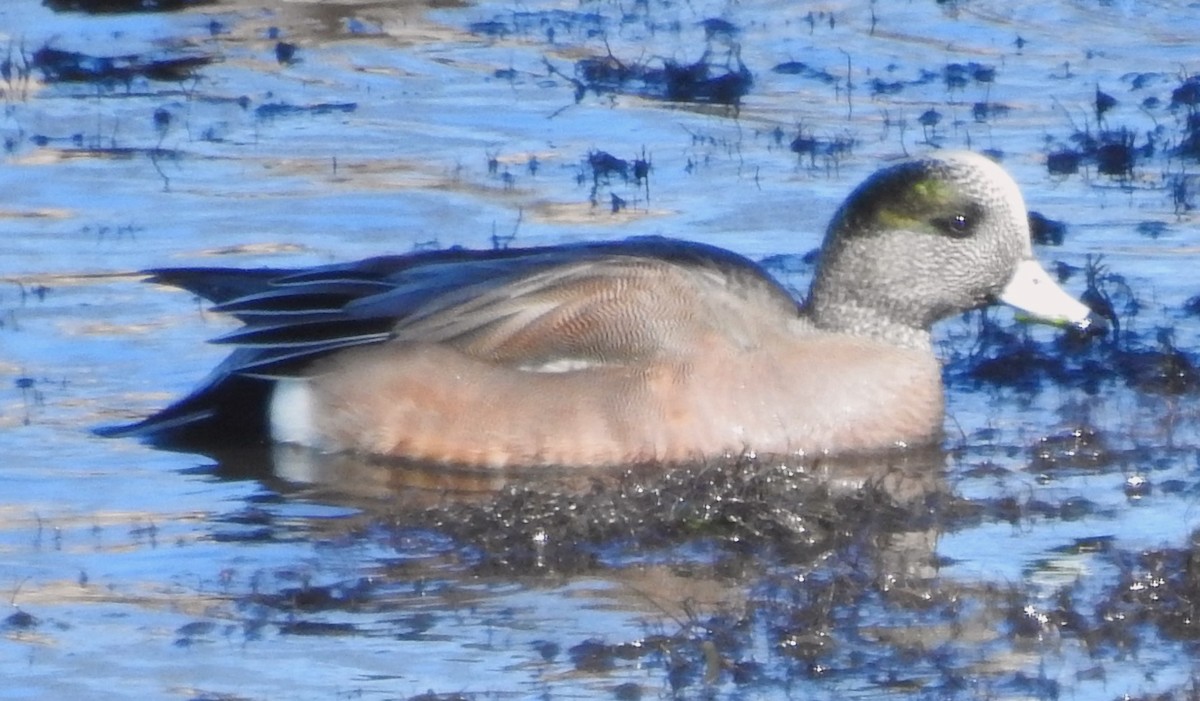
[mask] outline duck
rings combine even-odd
[[[877,170],[848,195],[826,228],[808,293],[800,300],[758,263],[713,245],[659,237],[524,248],[424,251],[302,269],[168,268],[146,271],[150,281],[191,291],[243,325],[215,341],[233,350],[192,393],[141,421],[100,431],[166,445],[292,444],[313,451],[476,468],[672,464],[743,455],[830,456],[935,445],[943,438],[944,388],[931,332],[935,322],[1003,302],[1040,321],[1087,330],[1094,320],[1088,308],[1061,288],[1034,257],[1025,201],[1015,181],[999,164],[975,152],[955,151],[908,158]]]

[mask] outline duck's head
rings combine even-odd
[[[999,165],[984,156],[969,152],[949,152],[902,162],[876,172],[850,194],[829,225],[806,311],[817,325],[832,330],[874,336],[905,345],[928,345],[929,329],[938,320],[1001,300],[1042,321],[1088,327],[1090,310],[1059,287],[1033,256],[1026,206],[1017,184]]]

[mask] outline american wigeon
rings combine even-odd
[[[478,466],[585,465],[683,461],[729,454],[823,454],[873,450],[937,441],[943,422],[943,390],[929,330],[940,319],[1002,300],[1046,321],[1087,326],[1089,310],[1057,286],[1033,257],[1025,205],[1018,187],[1002,168],[981,155],[961,152],[909,160],[878,171],[851,193],[828,227],[807,301],[801,305],[757,264],[734,253],[707,245],[660,238],[528,249],[426,252],[302,270],[172,269],[153,271],[153,280],[191,290],[246,324],[220,341],[236,348],[195,392],[140,423],[107,432],[169,442],[271,440],[333,451]]]

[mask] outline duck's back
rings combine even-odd
[[[219,341],[235,346],[233,353],[190,395],[141,423],[109,432],[147,436],[158,441],[193,443],[263,440],[270,428],[266,410],[275,384],[319,375],[327,378],[367,357],[413,349],[412,368],[420,364],[416,356],[442,349],[514,374],[516,381],[557,374],[556,384],[570,377],[587,385],[581,372],[628,373],[687,356],[695,345],[721,338],[727,347],[753,347],[761,327],[796,316],[796,301],[753,262],[719,248],[665,239],[638,239],[614,243],[480,252],[455,250],[386,257],[304,270],[176,269],[153,271],[153,280],[181,287],[217,302],[215,309],[238,317],[246,326]],[[470,426],[480,419],[466,398],[455,407],[456,421]],[[524,404],[514,399],[507,409],[519,416]],[[576,393],[578,388],[563,386],[553,391]]]

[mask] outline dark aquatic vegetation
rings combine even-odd
[[[1184,303],[1183,310],[1188,316],[1200,316],[1200,295],[1192,296]]]
[[[972,113],[974,120],[981,123],[986,122],[995,117],[1002,117],[1006,116],[1011,112],[1011,108],[1007,105],[1001,103],[991,102],[975,102],[972,107]]]
[[[1062,378],[1066,373],[1063,359],[1056,354],[1053,349],[1035,341],[1028,334],[1010,332],[989,321],[985,321],[980,334],[978,350],[965,360],[962,372],[971,382],[1012,388],[1031,393],[1038,391],[1046,382]]]
[[[549,484],[517,482],[488,502],[454,504],[405,516],[406,526],[438,533],[472,553],[474,570],[483,573],[546,571],[586,572],[604,568],[603,554],[618,552],[623,542],[647,550],[677,547],[701,538],[719,553],[752,553],[765,548],[799,562],[822,556],[870,524],[881,527],[912,516],[899,501],[909,498],[880,483],[865,490],[833,495],[829,484],[804,468],[783,467],[744,459],[731,463],[719,461],[659,474],[643,474],[633,471],[580,477],[580,486]],[[898,455],[895,469],[901,472],[929,468],[917,457],[910,466]],[[938,485],[921,482],[915,499],[921,504]],[[808,467],[820,470],[820,460]]]
[[[138,54],[111,56],[94,56],[82,53],[60,50],[45,46],[32,54],[32,66],[40,70],[48,82],[77,82],[128,85],[135,79],[178,82],[195,77],[198,70],[216,60],[213,56],[202,54],[175,56],[157,56]]]
[[[64,140],[55,140],[41,135],[32,137],[31,141],[40,146],[46,146],[57,141],[63,141],[71,145],[63,150],[75,156],[86,156],[101,159],[116,160],[127,160],[144,157],[159,161],[175,161],[184,158],[184,153],[174,149],[107,146],[86,143],[82,140],[73,138]]]
[[[601,187],[611,185],[616,178],[625,183],[632,183],[645,189],[646,197],[649,198],[649,174],[651,170],[651,162],[645,153],[632,160],[625,160],[603,151],[593,151],[588,153],[583,168],[578,177],[580,183],[587,181],[589,172],[592,185],[590,200],[594,205],[598,204],[598,194]],[[615,214],[626,206],[626,201],[614,193],[610,193],[611,211]]]
[[[796,61],[789,61],[778,64],[772,68],[773,72],[784,75],[796,75],[807,78],[816,80],[828,84],[836,84],[842,79],[834,75],[823,69],[814,68],[802,62]],[[898,87],[895,92],[900,92]]]
[[[942,114],[934,109],[931,108],[924,111],[917,119],[923,130],[925,143],[933,144],[937,142],[937,126],[942,120]]]
[[[159,108],[154,111],[153,117],[152,117],[155,129],[158,133],[163,134],[169,129],[173,118],[170,111],[164,108]]]
[[[662,59],[658,65],[637,62],[625,63],[611,55],[579,60],[575,67],[575,78],[568,78],[576,85],[576,100],[581,99],[589,91],[598,94],[630,94],[669,101],[737,105],[753,86],[753,77],[749,70],[739,59],[733,58],[722,63],[715,62],[708,51],[695,63],[682,64],[670,59]]]
[[[1074,175],[1084,163],[1093,165],[1100,174],[1126,181],[1133,179],[1135,165],[1139,159],[1153,156],[1155,149],[1154,142],[1149,135],[1141,146],[1137,144],[1137,134],[1125,127],[1094,133],[1084,130],[1077,130],[1070,138],[1077,148],[1058,148],[1047,154],[1047,169],[1053,175]]]
[[[1029,221],[1032,239],[1035,244],[1049,246],[1060,246],[1064,242],[1067,227],[1065,222],[1050,219],[1036,211],[1029,211]]]
[[[1098,121],[1102,120],[1105,114],[1117,105],[1118,101],[1111,95],[1100,90],[1101,89],[1097,86],[1095,94],[1094,105],[1096,116]]]
[[[1125,341],[1122,335],[1122,326],[1129,326],[1122,321],[1137,316],[1141,310],[1141,305],[1123,276],[1113,272],[1103,263],[1102,259],[1089,257],[1085,271],[1087,286],[1080,299],[1100,318],[1111,324],[1112,330],[1111,338],[1119,343]]]
[[[627,182],[631,180],[638,182],[645,181],[650,172],[650,163],[646,155],[642,154],[642,157],[628,161],[603,151],[593,151],[588,154],[588,167],[592,172],[592,180],[598,184],[609,181],[615,176]]]
[[[308,105],[296,105],[284,103],[269,103],[261,105],[255,109],[255,115],[260,119],[267,120],[279,117],[286,117],[306,114],[317,115],[354,112],[357,108],[357,103],[319,103]]]
[[[896,95],[903,91],[905,84],[900,81],[886,81],[877,77],[872,79],[869,83],[872,96],[891,95]]]
[[[39,622],[37,618],[26,612],[19,610],[5,617],[0,628],[16,629],[17,630],[31,629],[37,626]]]
[[[1083,158],[1082,154],[1077,151],[1070,149],[1063,149],[1048,154],[1046,162],[1049,173],[1056,175],[1072,175],[1077,173]]]
[[[603,14],[592,12],[580,12],[558,9],[544,11],[519,11],[503,14],[492,19],[472,22],[467,25],[468,32],[496,39],[502,39],[512,36],[533,36],[537,35],[552,44],[564,34],[568,37],[593,38],[602,36],[610,21]]]
[[[1171,104],[1174,107],[1186,107],[1193,110],[1200,106],[1200,76],[1190,76],[1185,79],[1181,85],[1172,91]]]
[[[1034,395],[1048,385],[1080,387],[1090,394],[1113,381],[1111,343],[1106,343],[1118,325],[1090,303],[1085,294],[1083,300],[1092,310],[1097,323],[1085,331],[1066,330],[1051,342],[1039,341],[1028,327],[1010,328],[996,322],[986,310],[980,313],[975,346],[969,353],[955,357],[945,365],[947,382],[960,382],[971,388],[987,387],[1006,388]],[[1070,276],[1071,271],[1059,270],[1059,277]]]
[[[276,43],[274,51],[277,62],[282,65],[291,65],[299,60],[296,56],[298,49],[296,44],[281,41]]]
[[[92,14],[116,14],[146,12],[172,12],[194,7],[216,4],[217,0],[42,0],[45,6],[57,12],[80,12]]]
[[[1149,550],[1139,553],[1116,552],[1112,554],[1122,572],[1119,580],[1110,590],[1097,611],[1104,630],[1118,640],[1129,634],[1112,630],[1133,621],[1153,625],[1167,638],[1188,642],[1192,647],[1200,642],[1200,533],[1193,533],[1189,544],[1184,547]],[[1188,698],[1196,698],[1194,691]]]
[[[1074,147],[1054,146],[1047,155],[1047,169],[1052,175],[1074,176],[1083,166],[1092,166],[1099,173],[1126,183],[1133,182],[1137,167],[1160,154],[1200,160],[1200,77],[1188,76],[1172,90],[1167,110],[1174,113],[1175,132],[1171,131],[1172,120],[1159,118],[1154,114],[1164,110],[1165,96],[1147,95],[1140,100],[1141,116],[1149,115],[1153,121],[1153,127],[1141,130],[1127,126],[1109,127],[1109,118],[1121,110],[1121,101],[1096,86],[1091,106],[1097,131],[1088,126],[1076,127],[1068,140]],[[1185,172],[1165,172],[1157,176],[1164,189],[1172,194],[1177,214],[1191,210],[1194,206],[1189,180],[1192,176]],[[1122,81],[1130,84],[1133,91],[1146,90],[1167,79],[1162,73],[1138,73],[1123,76]]]
[[[1194,159],[1200,159],[1200,112],[1194,112],[1188,114],[1185,124],[1183,137],[1174,152],[1178,155]]]
[[[968,87],[972,82],[980,84],[989,84],[995,81],[996,71],[994,67],[974,62],[970,62],[965,64],[959,63],[946,64],[941,73],[941,78],[949,90],[959,90]]]
[[[1129,84],[1131,90],[1142,90],[1154,84],[1167,79],[1164,74],[1156,72],[1139,72],[1124,75],[1121,79]]]
[[[817,167],[817,157],[822,158],[828,164],[835,164],[850,153],[855,145],[855,140],[848,136],[838,136],[830,138],[822,138],[806,133],[802,127],[789,145],[790,150],[802,157],[807,156],[811,167]]]
[[[1138,223],[1136,227],[1137,232],[1141,235],[1151,239],[1156,239],[1161,237],[1168,233],[1169,228],[1166,222],[1158,221],[1144,221]]]
[[[719,18],[709,18],[699,23],[705,31],[706,40],[719,40],[728,41],[738,34],[739,30],[737,26],[727,20]]]
[[[1197,196],[1200,192],[1200,175],[1185,173],[1176,173],[1170,175],[1167,180],[1167,186],[1171,193],[1176,215],[1196,209],[1197,205]]]
[[[512,31],[510,25],[504,22],[497,20],[488,20],[470,23],[467,28],[471,33],[483,35],[496,38],[502,38],[508,36]]]
[[[1195,392],[1200,386],[1200,374],[1191,355],[1176,347],[1170,330],[1160,329],[1157,346],[1151,348],[1131,347],[1119,351],[1116,358],[1117,366],[1128,383],[1139,391],[1151,394],[1178,395]]]
[[[1066,432],[1043,437],[1033,447],[1030,468],[1039,472],[1067,470],[1098,470],[1111,467],[1115,460],[1115,455],[1107,445],[1103,434],[1089,426],[1081,426]]]
[[[1106,131],[1101,134],[1095,149],[1094,156],[1098,171],[1102,174],[1125,179],[1132,178],[1136,154],[1134,147],[1135,137],[1129,130],[1122,129],[1115,132]]]
[[[603,151],[593,151],[588,154],[586,163],[592,174],[593,183],[607,182],[614,175],[628,181],[631,170],[630,162]]]

